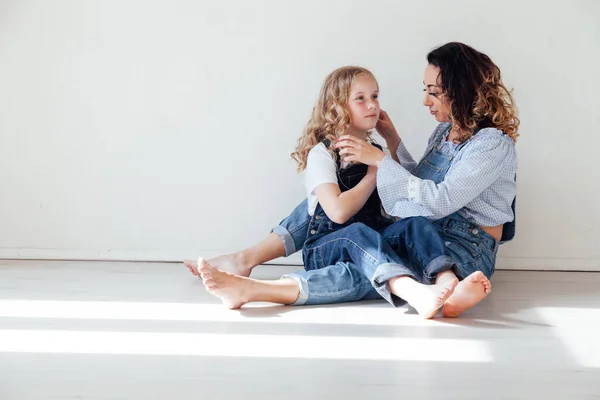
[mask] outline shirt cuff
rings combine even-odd
[[[408,200],[416,203],[420,203],[420,185],[421,181],[420,179],[416,177],[411,175],[408,180]]]

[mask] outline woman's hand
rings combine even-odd
[[[350,135],[344,135],[337,139],[335,146],[337,148],[341,148],[340,153],[344,161],[356,161],[367,165],[378,166],[381,161],[385,156],[385,153],[363,139],[360,139]]]
[[[394,125],[388,115],[384,110],[380,110],[380,115],[376,127],[377,132],[384,138],[389,148],[397,148],[401,140],[399,134],[398,134]]]

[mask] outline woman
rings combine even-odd
[[[377,189],[385,210],[392,216],[403,218],[383,232],[383,238],[403,256],[402,251],[410,251],[393,245],[405,230],[406,218],[418,216],[420,222],[426,219],[443,241],[448,254],[456,263],[425,263],[414,275],[422,274],[423,280],[435,285],[444,285],[457,278],[461,281],[444,303],[441,311],[445,317],[456,317],[483,299],[492,290],[488,279],[493,275],[498,243],[513,239],[517,160],[514,144],[518,136],[519,121],[511,94],[503,85],[499,68],[484,54],[462,43],[448,43],[430,52],[424,76],[425,96],[423,103],[439,123],[430,138],[425,154],[417,165],[404,146],[389,117],[383,111],[377,127],[395,158],[390,157],[363,141],[341,136],[337,144],[346,160],[377,166]],[[259,281],[246,278],[253,266],[279,256],[288,255],[302,247],[301,238],[306,238],[309,221],[297,210],[307,206],[302,204],[262,242],[244,251],[201,263],[196,273],[194,263],[185,262],[189,269],[202,277],[208,290],[225,301],[240,305],[250,301],[268,301],[295,305],[357,300],[380,296],[397,305],[399,298],[426,308],[433,304],[425,291],[416,292],[400,267],[358,264],[342,260],[325,268],[288,275],[277,281]],[[361,240],[376,241],[374,235],[361,233]],[[332,255],[342,247],[339,242],[329,251]],[[429,316],[431,309],[421,315]],[[347,242],[356,242],[349,236]]]

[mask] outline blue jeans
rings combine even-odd
[[[385,229],[390,231],[394,242],[402,243],[409,251],[401,257],[396,253],[380,233],[361,223],[356,223],[320,237],[303,250],[305,271],[299,272],[285,276],[298,280],[300,287],[300,296],[295,305],[347,302],[370,298],[383,298],[395,306],[405,303],[390,292],[388,282],[392,277],[407,276],[421,282],[427,271],[445,270],[453,267],[453,262],[451,258],[443,254],[445,248],[437,235],[422,236],[413,238],[410,234],[423,230],[422,226],[432,225],[426,218],[405,219]],[[439,242],[438,251],[442,254],[435,254],[430,237],[437,238]],[[403,241],[398,237],[410,238]],[[410,260],[416,254],[418,259]]]
[[[495,262],[497,255],[499,244],[496,240],[476,225],[471,223],[457,213],[454,214],[433,222],[446,248],[447,254],[452,258],[456,265],[453,269],[460,281],[472,273],[477,271],[481,271],[489,280],[495,272]]]
[[[438,273],[450,269],[461,279],[480,269],[488,278],[493,274],[497,247],[497,242],[486,233],[457,214],[453,215],[434,222],[421,217],[403,219],[386,228],[381,234],[361,224],[354,224],[324,236],[311,245],[306,270],[283,276],[297,280],[300,286],[300,296],[293,305],[324,304],[383,298],[395,306],[405,303],[389,292],[388,283],[389,279],[400,276],[409,276],[423,283],[433,283]],[[304,201],[272,231],[282,236],[287,256],[299,250],[308,236],[307,228],[310,220]]]
[[[442,239],[434,222],[424,217],[403,218],[385,229],[382,233],[384,239],[401,259],[403,264],[409,266],[415,274],[418,281],[427,284],[434,284],[438,273],[451,269],[455,270],[457,267],[452,257],[448,256],[448,251]]]
[[[308,229],[311,219],[308,213],[308,201],[306,199],[296,207],[289,216],[283,219],[277,226],[273,228],[271,232],[279,235],[284,245],[286,258],[302,248],[308,236]]]

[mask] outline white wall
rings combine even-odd
[[[464,41],[489,54],[501,67],[506,84],[514,88],[522,122],[519,152],[518,227],[516,240],[501,248],[499,267],[512,268],[600,269],[600,208],[597,196],[600,107],[600,32],[600,4],[591,0],[543,2],[503,1],[377,1],[351,0],[323,1],[157,1],[48,1],[0,0],[0,181],[3,185],[0,212],[0,257],[171,260],[223,253],[248,246],[264,236],[305,194],[289,156],[308,117],[324,75],[343,64],[359,64],[370,68],[380,80],[383,108],[389,112],[414,156],[419,156],[435,123],[422,105],[422,75],[428,50],[451,40]]]

